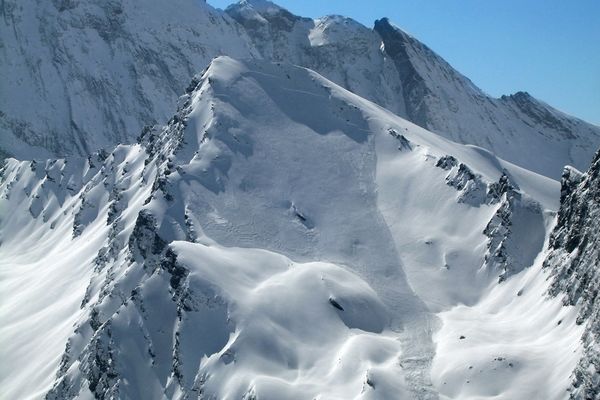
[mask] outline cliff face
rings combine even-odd
[[[557,223],[550,240],[550,253],[545,262],[545,266],[552,269],[554,276],[550,292],[553,296],[564,296],[565,303],[579,307],[578,323],[587,325],[584,335],[584,354],[574,374],[573,389],[571,397],[577,399],[600,399],[600,245],[600,151],[598,151],[588,171],[584,174],[568,166],[564,171],[562,179],[561,202]]]

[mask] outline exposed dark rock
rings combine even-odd
[[[430,111],[426,103],[423,99],[434,96],[427,86],[423,78],[415,68],[413,64],[410,60],[409,54],[413,39],[400,30],[391,25],[387,17],[379,20],[375,21],[374,29],[382,38],[385,50],[394,62],[403,86],[402,91],[409,120],[421,126],[426,127],[428,126],[429,115]]]
[[[511,180],[505,171],[501,176],[498,182],[495,182],[488,185],[486,195],[488,204],[492,204],[500,202],[504,194],[508,194],[509,197],[520,197],[518,190],[518,186],[513,182]]]
[[[452,167],[446,177],[446,184],[454,188],[459,192],[456,200],[460,203],[466,203],[475,206],[481,205],[484,201],[486,186],[481,177],[473,172],[468,166],[460,162],[457,167]],[[442,163],[449,166],[453,162],[452,159],[447,159]]]
[[[512,275],[521,271],[532,264],[538,252],[542,250],[545,238],[544,218],[540,205],[535,202],[523,197],[505,172],[497,182],[488,185],[487,189],[486,200],[489,205],[499,204],[495,214],[486,226],[483,232],[489,239],[484,261],[486,267],[499,272],[499,282],[502,282]]]
[[[458,162],[455,157],[448,155],[446,155],[442,157],[437,161],[435,166],[441,168],[445,170],[449,170],[458,165]]]
[[[170,286],[173,291],[177,291],[180,290],[181,285],[189,273],[187,269],[177,263],[177,257],[175,253],[169,248],[161,262],[161,267],[171,275],[170,280]]]
[[[393,129],[388,129],[388,133],[396,139],[399,143],[398,150],[402,151],[405,150],[412,150],[412,147],[409,140],[403,135],[399,133]]]
[[[598,151],[588,171],[584,174],[570,167],[565,168],[562,178],[561,203],[556,225],[550,239],[550,252],[544,263],[544,267],[552,269],[553,279],[549,293],[553,296],[564,296],[565,303],[579,306],[578,324],[587,324],[583,336],[584,354],[574,372],[570,397],[574,399],[600,399],[600,316],[600,151]]]
[[[129,247],[133,254],[139,253],[142,258],[147,259],[151,255],[159,255],[163,251],[167,244],[157,233],[156,220],[149,210],[142,210],[139,214],[133,231],[129,241]]]
[[[344,311],[344,308],[332,297],[330,297],[329,300],[329,302],[332,306],[341,311]]]

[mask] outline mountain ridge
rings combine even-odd
[[[165,123],[175,110],[174,105],[189,79],[215,56],[230,55],[236,58],[259,58],[301,65],[316,71],[344,87],[426,128],[453,140],[486,148],[515,163],[557,179],[565,163],[584,169],[592,155],[590,149],[600,144],[600,128],[566,116],[536,101],[515,102],[489,98],[432,51],[385,20],[378,20],[374,30],[345,18],[326,17],[315,20],[296,16],[281,7],[249,2],[233,4],[224,11],[215,10],[209,4],[183,0],[167,5],[157,0],[138,8],[134,0],[118,4],[107,0],[100,3],[62,2],[38,5],[36,0],[3,3],[3,23],[0,27],[7,42],[0,55],[3,74],[15,78],[6,81],[7,89],[15,96],[0,103],[0,147],[7,155],[23,159],[73,154],[85,155],[98,148],[132,142],[144,126]],[[530,158],[525,149],[531,146],[543,149],[543,157]],[[387,51],[381,48],[382,34],[387,42]],[[405,49],[400,53],[387,54],[395,48]],[[403,70],[408,64],[412,72]]]

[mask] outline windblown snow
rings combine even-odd
[[[5,398],[234,399],[568,399],[573,372],[582,354],[581,338],[585,325],[577,323],[577,307],[563,305],[561,297],[547,297],[550,271],[541,269],[559,201],[559,182],[503,160],[481,147],[457,143],[422,128],[349,91],[312,70],[286,63],[218,57],[191,84],[179,101],[179,110],[164,127],[145,129],[137,144],[122,145],[81,158],[73,157],[42,162],[6,160],[0,174],[0,337],[0,387]],[[324,47],[328,39],[311,31],[311,43]],[[257,10],[270,15],[278,11],[265,3]]]

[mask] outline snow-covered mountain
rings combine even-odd
[[[562,246],[561,229],[569,230],[564,191],[556,232],[549,238],[559,204],[559,183],[498,158],[483,148],[456,143],[428,131],[347,90],[311,70],[289,64],[217,57],[201,75],[196,76],[179,102],[179,110],[164,128],[145,129],[138,144],[120,145],[82,159],[74,157],[43,162],[6,160],[0,174],[0,342],[0,359],[0,386],[6,398],[237,399],[394,399],[564,399],[588,349],[581,340],[587,325],[577,323],[579,308],[564,304],[560,296],[547,297],[558,276],[553,268],[543,268],[548,242],[553,252]],[[589,193],[596,175],[592,171],[579,185],[576,193]]]
[[[0,66],[4,92],[11,96],[0,96],[0,157],[8,155],[22,160],[67,155],[87,155],[102,147],[108,147],[121,143],[132,143],[144,126],[165,123],[174,112],[176,100],[194,74],[203,69],[214,56],[228,55],[238,58],[258,58],[308,67],[349,90],[384,107],[402,117],[452,140],[485,148],[509,161],[544,175],[558,178],[566,163],[585,170],[600,140],[600,128],[566,115],[524,93],[494,99],[485,94],[424,45],[383,19],[370,29],[348,18],[330,16],[314,20],[296,16],[265,0],[243,0],[222,12],[196,0],[153,1],[25,0],[7,0],[2,3]],[[530,148],[538,149],[538,157],[530,157]]]
[[[600,130],[598,126],[588,124],[576,118],[571,117],[534,98],[527,93],[520,92],[498,99],[488,96],[429,49],[417,40],[393,26],[385,18],[375,22],[375,30],[382,37],[386,53],[394,60],[403,85],[407,118],[417,124],[460,143],[477,145],[488,149],[500,156],[526,168],[551,177],[558,177],[564,165],[573,165],[579,168],[587,168],[595,150],[599,145]],[[536,157],[530,157],[533,148],[542,150]]]
[[[0,396],[9,399],[479,399],[600,399],[600,320],[598,306],[600,152],[586,170],[600,142],[600,128],[564,114],[523,92],[492,99],[427,47],[383,18],[371,29],[345,17],[301,18],[266,0],[243,0],[222,11],[196,0],[149,1],[5,0],[1,4],[0,189]]]

